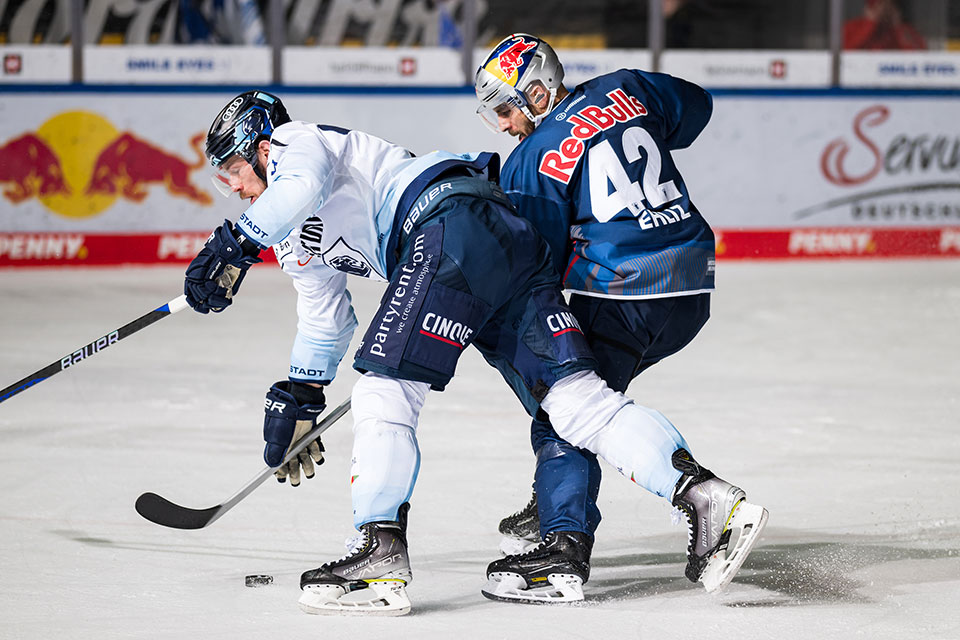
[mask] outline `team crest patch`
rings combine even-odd
[[[315,216],[308,218],[300,227],[300,244],[309,256],[319,257],[323,263],[341,272],[362,277],[369,277],[376,271],[369,263],[363,253],[353,248],[340,237],[327,249],[323,249],[324,224],[321,218]],[[377,271],[376,275],[383,279],[382,275]]]

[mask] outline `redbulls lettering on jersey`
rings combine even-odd
[[[564,184],[569,183],[573,171],[585,150],[584,141],[590,139],[618,123],[626,122],[648,114],[647,108],[636,98],[627,94],[620,88],[606,94],[611,103],[602,108],[594,105],[588,106],[567,118],[567,122],[573,125],[570,130],[570,135],[561,142],[558,150],[551,150],[544,155],[539,167],[539,172]]]

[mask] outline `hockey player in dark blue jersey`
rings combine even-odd
[[[699,86],[668,75],[625,69],[594,78],[569,91],[563,85],[563,68],[551,47],[540,38],[517,33],[499,42],[476,73],[478,113],[494,131],[510,133],[521,141],[502,167],[501,184],[524,218],[530,219],[548,242],[565,290],[571,293],[570,305],[600,364],[600,374],[612,388],[622,393],[637,374],[690,343],[709,317],[709,293],[714,287],[714,234],[694,204],[669,152],[689,146],[706,126],[712,112],[712,97]],[[601,474],[596,455],[563,441],[546,420],[534,419],[530,438],[537,457],[533,497],[525,509],[501,521],[502,551],[522,551],[490,564],[487,575],[520,574],[545,564],[589,564],[589,545],[579,554],[559,542],[567,535],[587,535],[590,545],[601,517],[596,504]],[[676,491],[670,500],[683,509]],[[687,572],[692,581],[699,578],[695,570]]]

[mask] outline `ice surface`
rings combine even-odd
[[[205,531],[175,531],[142,520],[132,508],[137,495],[148,490],[198,509],[222,502],[262,468],[260,436],[263,395],[270,383],[285,376],[296,319],[293,288],[276,267],[257,267],[247,278],[234,307],[219,315],[175,314],[0,405],[0,638],[550,638],[960,638],[960,261],[885,261],[720,264],[712,318],[692,346],[635,380],[629,395],[662,411],[678,425],[702,463],[746,489],[750,500],[767,506],[772,517],[757,547],[726,594],[711,597],[682,577],[685,528],[670,524],[670,506],[606,469],[600,504],[603,515],[583,607],[539,607],[491,602],[480,595],[486,564],[496,556],[498,520],[527,503],[534,462],[522,408],[478,354],[468,351],[449,390],[429,396],[420,427],[422,465],[410,519],[413,613],[403,619],[310,617],[297,609],[299,573],[345,553],[341,541],[352,533],[349,497],[350,421],[347,417],[324,437],[328,462],[298,489],[269,482]],[[183,268],[0,270],[0,386],[5,386],[180,294]],[[352,288],[361,324],[370,317],[381,292],[379,285],[354,279]],[[354,379],[348,357],[328,395],[333,404],[345,398]],[[256,590],[244,587],[245,574],[273,574],[276,583]]]

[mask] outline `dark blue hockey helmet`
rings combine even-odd
[[[256,90],[242,93],[230,101],[215,118],[207,134],[205,154],[213,167],[217,167],[232,156],[236,155],[241,157],[256,168],[256,153],[259,140],[270,137],[276,127],[291,121],[286,109],[278,97],[263,91]]]

